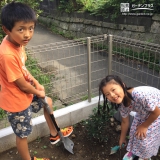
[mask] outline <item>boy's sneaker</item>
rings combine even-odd
[[[123,160],[132,160],[136,157],[132,152],[128,152],[124,155]]]
[[[51,160],[47,158],[41,158],[31,157],[31,160]]]
[[[71,136],[71,134],[73,131],[73,127],[71,126],[69,127],[67,127],[63,129],[61,129],[61,131],[64,137],[68,137],[70,134]],[[60,136],[59,138],[58,132],[56,136],[54,136],[50,135],[50,142],[51,144],[55,144],[59,142],[60,140]]]

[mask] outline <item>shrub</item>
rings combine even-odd
[[[94,140],[96,143],[96,141],[99,142],[106,142],[108,139],[108,137],[106,133],[107,132],[106,130],[107,126],[109,126],[110,125],[109,120],[114,114],[117,111],[114,109],[112,109],[111,105],[109,105],[110,111],[108,112],[103,110],[103,106],[100,105],[99,108],[100,106],[99,110],[101,114],[96,113],[98,112],[98,107],[94,108],[93,110],[93,114],[89,116],[89,118],[85,121],[84,122],[85,127],[86,125],[87,135],[90,140]]]

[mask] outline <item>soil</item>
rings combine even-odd
[[[83,123],[79,123],[74,126],[74,130],[72,134],[68,137],[74,142],[74,146],[73,150],[74,154],[72,154],[65,149],[63,144],[61,141],[57,144],[52,146],[49,142],[49,135],[45,137],[39,138],[33,142],[29,143],[29,148],[31,155],[31,156],[42,157],[46,157],[51,159],[49,160],[121,160],[123,156],[126,152],[126,148],[121,149],[121,152],[118,151],[118,152],[112,155],[109,155],[111,150],[111,147],[118,145],[119,135],[120,137],[120,132],[115,131],[115,127],[111,127],[111,126],[107,129],[108,141],[105,143],[98,143],[94,141],[89,139],[87,135],[86,129]],[[3,160],[21,160],[20,156],[18,153],[16,148],[13,148],[0,154],[0,159]],[[152,157],[152,160],[160,160],[160,150],[158,154],[156,157]]]

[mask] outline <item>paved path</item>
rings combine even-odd
[[[123,74],[128,75],[128,72],[134,74],[132,77],[134,80],[134,78],[139,81],[142,82],[148,83],[147,84],[158,88],[160,87],[160,83],[158,77],[157,79],[158,75],[152,71],[149,71],[147,67],[145,70],[144,65],[141,71],[141,67],[138,71],[132,68],[136,68],[133,63],[133,66],[129,66],[131,67],[129,70],[128,66],[129,68],[128,64],[124,64],[128,67],[124,69],[124,66],[120,66],[123,64],[118,64],[113,61],[112,65],[113,67],[113,71],[117,70],[116,67],[120,68],[119,69],[118,73],[125,73]],[[28,46],[34,46],[39,45],[52,43],[64,41],[65,41],[69,40],[59,35],[52,33],[43,26],[39,25],[37,25],[35,31],[34,35],[32,39],[29,43]],[[137,84],[131,86],[141,85],[140,84],[139,82],[138,82]],[[67,63],[68,61],[69,60],[65,60],[65,63]],[[56,55],[54,55],[55,61],[56,59]],[[129,73],[129,77],[131,76]],[[74,50],[73,53],[75,53]],[[72,61],[71,61],[72,63],[74,62]],[[135,80],[134,83],[136,83]],[[130,86],[132,84],[131,82]],[[65,65],[67,64],[62,64]],[[60,54],[59,52],[58,54]],[[155,75],[156,77],[154,77]],[[128,81],[130,81],[129,79]],[[70,60],[69,62],[70,63]]]
[[[45,28],[44,26],[37,24],[37,26],[36,26],[34,34],[31,40],[28,44],[27,46],[33,46],[46,44],[58,42],[62,41],[66,41],[67,39],[59,35],[53,33]]]

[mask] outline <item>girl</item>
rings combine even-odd
[[[127,148],[127,152],[123,158],[123,160],[132,160],[135,156],[139,156],[139,160],[151,160],[151,157],[157,155],[160,144],[160,139],[159,141],[160,135],[160,90],[152,87],[146,86],[141,86],[133,88],[128,88],[117,75],[109,75],[102,80],[99,86],[99,91],[102,92],[104,100],[104,105],[108,102],[115,106],[116,105],[119,109],[122,117],[121,128],[121,133],[119,143],[120,147],[124,142],[126,145],[126,136],[129,126],[129,113],[134,110],[136,113],[130,129],[130,137],[129,142]]]

